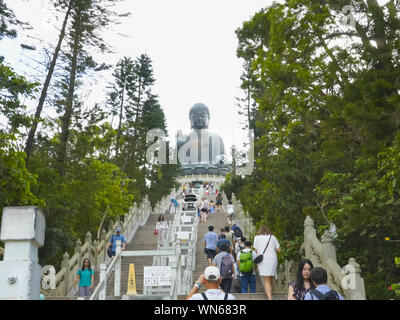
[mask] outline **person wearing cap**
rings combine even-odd
[[[118,242],[121,244],[121,250],[125,250],[126,244],[126,240],[124,236],[124,235],[121,234],[121,228],[117,227],[115,231],[117,233],[111,237],[107,245],[107,251],[110,246],[111,246],[111,250],[110,250],[112,259],[114,256],[115,258],[116,249]]]
[[[219,269],[214,266],[208,266],[200,276],[187,296],[184,300],[237,300],[233,295],[229,293],[225,293],[223,290],[219,289],[222,280]],[[202,293],[198,292],[203,285],[206,289],[206,291]]]

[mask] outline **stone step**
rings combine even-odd
[[[236,299],[237,300],[267,300],[267,297],[265,293],[231,293]],[[272,296],[273,300],[286,300],[287,298],[287,293],[274,293]],[[178,295],[178,300],[184,300],[186,296],[182,295]]]
[[[72,297],[68,297],[60,296],[61,297],[55,296],[48,296],[44,299],[47,300],[63,300],[67,301],[80,300],[87,300],[90,298],[88,297],[80,297],[76,296]],[[120,300],[121,298],[122,297],[115,296],[109,295],[111,296],[106,296],[106,300]]]

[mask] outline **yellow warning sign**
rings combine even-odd
[[[127,290],[127,295],[137,295],[136,287],[135,270],[134,264],[130,264],[129,267],[128,285]]]

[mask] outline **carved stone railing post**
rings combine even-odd
[[[80,268],[82,261],[81,257],[82,255],[82,243],[79,238],[76,242],[76,245],[74,249],[75,254],[78,254],[78,262],[77,260],[78,265],[78,269]]]
[[[343,269],[346,275],[342,281],[342,286],[349,291],[347,291],[347,298],[351,300],[366,300],[365,289],[364,284],[364,280],[361,276],[361,271],[360,266],[354,258],[350,258],[348,263]]]
[[[308,216],[307,216],[304,222],[304,243],[305,255],[310,258],[312,256],[311,249],[310,245],[309,244],[308,238],[312,237],[316,237],[316,231],[314,227],[314,221]]]
[[[44,246],[45,226],[45,221],[44,217],[37,207],[5,207],[3,211],[0,238],[5,244],[3,261],[0,261],[0,299],[39,300],[40,296],[41,273],[42,269],[38,262],[38,248]]]
[[[92,259],[92,266],[96,271],[99,270],[98,267],[99,266],[98,262],[99,254],[98,250],[100,242],[101,241],[95,240],[93,242],[91,255]]]
[[[323,257],[322,258],[325,268],[327,268],[327,263],[328,259],[333,259],[336,263],[336,249],[334,245],[334,239],[327,229],[324,233],[324,234],[321,239],[322,247],[322,253]]]
[[[63,259],[61,263],[61,267],[65,270],[64,273],[65,288],[64,289],[64,295],[67,296],[69,290],[70,278],[70,260],[69,262],[70,257],[68,253],[67,252],[63,255]]]
[[[84,254],[85,256],[81,258],[87,258],[91,260],[93,259],[91,259],[92,241],[92,236],[90,232],[88,231],[85,236],[85,244],[87,244],[87,250]]]
[[[101,243],[102,241],[104,245],[103,249],[100,253],[101,256],[100,257],[101,261],[104,261],[107,256],[107,244],[106,231],[103,229],[101,232]]]

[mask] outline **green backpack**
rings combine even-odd
[[[240,251],[240,258],[239,271],[243,274],[248,274],[253,272],[254,268],[254,263],[252,257],[252,251],[246,252]]]

